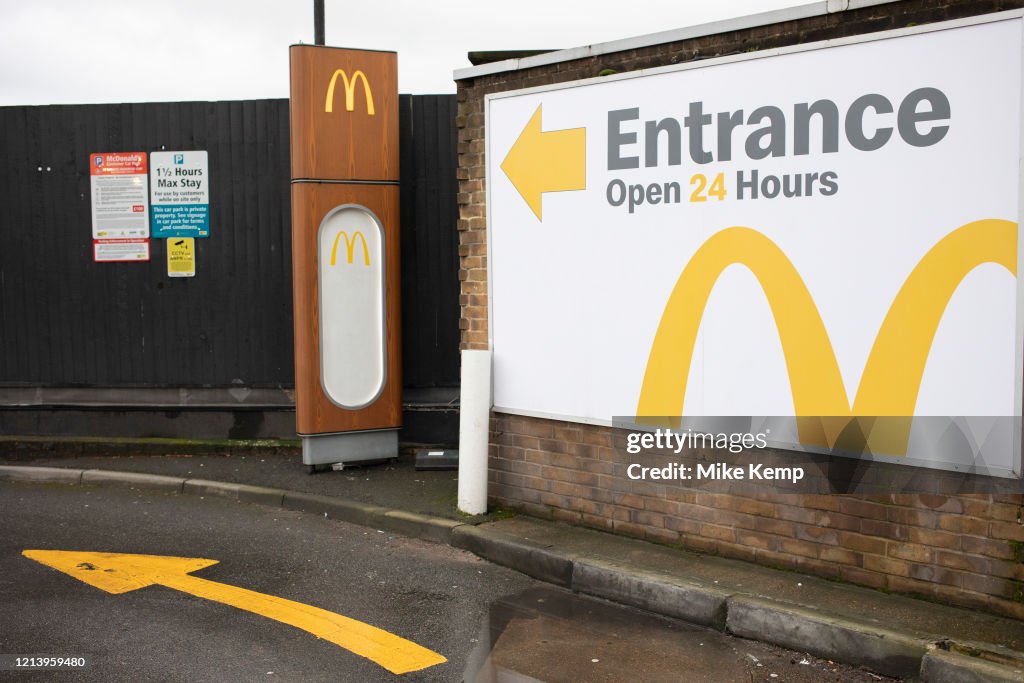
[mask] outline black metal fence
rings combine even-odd
[[[0,107],[0,212],[3,240],[0,250],[0,389],[39,387],[288,389],[293,386],[288,113],[288,100],[16,107]],[[458,386],[458,303],[454,96],[401,96],[403,361],[407,389]],[[206,149],[210,159],[211,237],[196,240],[197,272],[195,278],[168,278],[164,240],[152,239],[149,263],[94,263],[92,253],[89,159],[90,153]]]
[[[405,387],[457,387],[459,383],[459,267],[457,226],[458,210],[456,199],[457,137],[455,126],[456,96],[435,96],[401,96],[400,101],[401,204],[402,226],[403,371]]]

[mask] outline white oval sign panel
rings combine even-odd
[[[384,240],[382,225],[374,214],[364,206],[348,204],[337,207],[326,214],[319,229],[318,242],[321,383],[328,398],[340,407],[354,409],[365,407],[378,397],[385,385],[386,363]]]

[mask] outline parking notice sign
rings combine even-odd
[[[148,239],[150,234],[147,154],[144,152],[91,153],[89,162],[92,217],[93,252],[95,261],[127,261],[148,260]]]
[[[157,238],[208,237],[210,232],[208,151],[162,151],[150,153],[150,190],[153,236]]]

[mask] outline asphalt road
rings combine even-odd
[[[392,681],[555,682],[604,681],[752,681],[809,683],[825,680],[873,682],[883,679],[863,671],[599,601],[547,586],[461,551],[311,515],[211,498],[206,499],[124,489],[0,483],[0,668],[13,655],[86,656],[87,668],[71,671],[0,671],[0,680],[26,681]],[[24,556],[26,550],[93,551],[210,559],[219,563],[191,572],[201,586],[233,586],[319,608],[370,624],[439,654],[448,661],[398,676],[328,640],[263,616],[158,584],[113,595],[86,583],[105,571],[105,560],[73,561],[70,569],[80,580]]]
[[[300,630],[251,613],[156,585],[114,596],[22,556],[25,549],[81,550],[215,559],[221,562],[197,572],[196,576],[322,608],[381,628],[443,655],[449,662],[401,676],[412,681],[459,681],[490,602],[535,584],[530,579],[460,551],[305,514],[226,501],[122,490],[4,484],[0,486],[0,655],[87,655],[89,667],[73,672],[0,674],[13,680],[138,681],[384,681],[396,678],[380,666]]]

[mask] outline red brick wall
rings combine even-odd
[[[745,494],[723,494],[635,481],[616,476],[610,429],[559,421],[496,414],[493,419],[490,458],[491,499],[496,503],[540,516],[687,548],[926,597],[1024,618],[1024,495],[921,495],[859,496],[782,494],[767,489]],[[909,0],[858,10],[460,81],[458,95],[461,317],[462,348],[487,348],[487,295],[484,100],[485,94],[593,77],[606,68],[622,72],[705,58],[846,36],[1020,7],[1024,1]]]
[[[539,516],[715,554],[974,607],[1024,619],[1024,495],[898,495],[870,496],[784,494],[766,487],[750,495],[723,494],[647,481],[631,481],[624,475],[622,458],[614,456],[611,428],[500,414],[493,416],[490,452],[490,495],[495,503]]]

